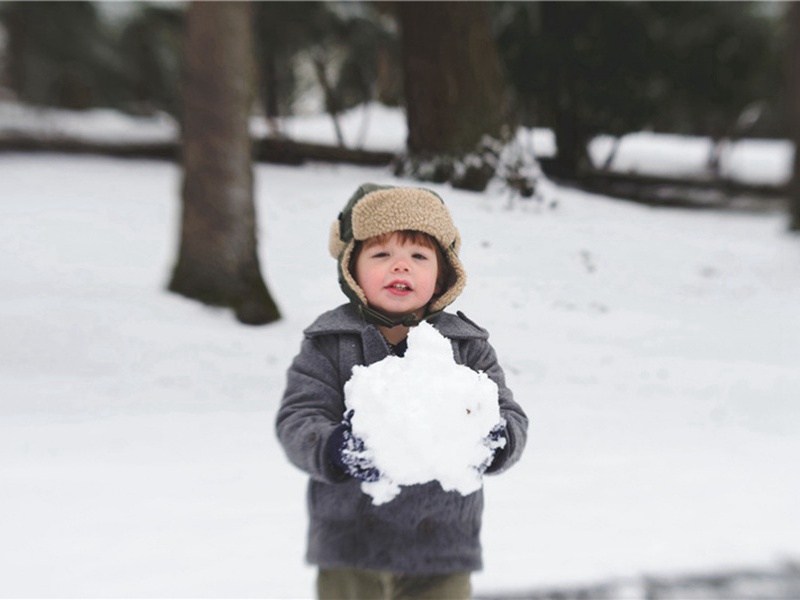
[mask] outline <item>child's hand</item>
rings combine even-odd
[[[485,440],[485,444],[493,450],[493,455],[477,468],[481,473],[488,472],[492,472],[499,469],[505,461],[507,456],[509,447],[508,433],[504,419],[502,422],[497,424],[490,432]]]
[[[343,473],[361,481],[373,482],[378,480],[381,475],[379,471],[365,454],[365,446],[363,441],[352,433],[351,421],[354,411],[350,410],[345,416],[341,424],[337,426],[328,442],[328,451],[331,462]]]

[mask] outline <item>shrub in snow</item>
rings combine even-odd
[[[490,184],[501,189],[511,199],[531,199],[548,208],[554,208],[556,204],[548,181],[532,149],[524,147],[517,138],[500,140],[485,136],[473,151],[462,155],[444,154],[434,154],[399,155],[394,162],[394,174],[399,177],[411,177],[423,181],[438,183],[449,182],[454,188],[475,191],[485,191]]]
[[[352,410],[352,434],[363,441],[363,447],[351,450],[350,458],[374,464],[380,474],[377,481],[362,482],[362,490],[372,496],[375,505],[390,501],[402,491],[400,487],[437,481],[445,491],[458,491],[464,496],[481,488],[483,468],[491,461],[495,448],[504,446],[505,440],[491,440],[490,433],[501,423],[497,386],[486,374],[455,363],[451,343],[429,324],[423,322],[409,333],[408,348],[404,357],[391,356],[370,366],[357,366],[344,388],[347,411]]]

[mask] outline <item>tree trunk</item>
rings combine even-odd
[[[312,61],[317,80],[323,92],[325,103],[326,111],[331,118],[334,128],[338,146],[344,148],[345,144],[344,138],[340,123],[339,116],[341,112],[340,102],[332,85],[327,76],[325,59],[319,55],[312,56]]]
[[[789,209],[790,215],[789,230],[800,232],[800,2],[791,2],[788,11],[788,38],[786,62],[787,60],[788,116],[788,121],[795,149],[793,167],[793,175],[790,187],[790,198]]]
[[[556,159],[550,161],[550,175],[574,180],[592,164],[588,155],[589,129],[580,118],[574,80],[576,76],[572,56],[560,56],[551,63],[543,66],[547,74],[547,88],[551,98],[549,103],[553,108],[553,126],[557,149]],[[542,26],[545,30],[559,32],[564,35],[572,37],[579,35],[579,28],[572,15],[573,7],[566,3],[546,1],[539,4]]]
[[[407,149],[411,155],[465,154],[474,150],[485,134],[500,139],[503,126],[510,121],[510,103],[495,43],[491,34],[487,4],[482,2],[423,2],[403,1],[396,4],[401,31],[405,94],[408,128]]]
[[[556,177],[563,177],[569,179],[576,179],[591,166],[588,151],[588,144],[590,140],[586,132],[587,128],[581,123],[570,101],[565,101],[557,106],[554,121],[554,133],[556,140],[557,154],[555,160],[551,162],[552,175]]]
[[[183,101],[183,158],[182,217],[179,254],[169,287],[172,291],[207,304],[232,308],[240,322],[251,324],[263,324],[279,319],[279,314],[261,275],[257,251],[256,224],[250,135],[248,123],[253,95],[253,55],[250,4],[245,2],[191,2],[187,13],[184,64]]]
[[[28,25],[25,13],[19,9],[31,7],[21,7],[18,3],[5,7],[4,24],[6,31],[6,49],[4,58],[5,66],[3,70],[8,78],[9,87],[15,91],[18,98],[27,99],[26,93],[28,85],[26,74],[25,64],[29,51],[29,44],[30,36],[28,30]]]
[[[402,102],[403,91],[402,90],[402,69],[398,61],[387,46],[382,46],[377,49],[376,62],[376,96],[378,101],[383,104],[389,106],[396,106]]]
[[[264,66],[262,75],[263,79],[263,100],[266,122],[271,134],[276,137],[280,137],[281,135],[279,120],[280,115],[279,100],[280,94],[277,61],[274,51],[270,49],[264,52],[263,60]]]

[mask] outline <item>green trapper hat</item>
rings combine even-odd
[[[460,245],[460,236],[443,201],[435,192],[422,188],[383,186],[367,182],[358,188],[331,227],[329,249],[332,256],[337,259],[340,285],[344,293],[359,309],[366,320],[372,323],[389,327],[400,325],[412,326],[439,313],[456,299],[466,285],[466,273],[458,257]],[[421,320],[412,316],[399,321],[393,321],[368,306],[366,295],[355,280],[354,274],[350,272],[349,264],[356,242],[393,232],[411,230],[428,234],[438,242],[444,257],[456,275],[455,280],[438,295],[434,296]]]

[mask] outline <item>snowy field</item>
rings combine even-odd
[[[302,329],[321,312],[344,302],[327,249],[327,228],[354,189],[364,181],[401,184],[384,169],[314,164],[304,168],[258,165],[256,171],[263,271],[285,318],[275,325],[256,328],[239,325],[227,311],[209,309],[164,291],[177,250],[179,169],[168,162],[0,153],[0,597],[233,597],[310,598],[315,571],[304,564],[305,476],[286,461],[273,433],[273,421],[289,362],[299,347]],[[550,211],[522,201],[509,208],[505,197],[435,187],[447,201],[464,239],[462,254],[471,282],[454,306],[488,329],[513,391],[531,418],[530,443],[521,462],[506,474],[485,480],[484,571],[473,577],[476,594],[588,582],[609,578],[764,565],[800,558],[800,483],[795,472],[800,443],[800,238],[787,235],[785,215],[658,210],[557,188],[558,207]],[[669,139],[671,151],[653,137],[637,140],[637,152],[618,156],[628,163],[655,157],[661,170],[672,156],[684,161],[697,141]],[[786,177],[787,148],[766,143],[750,148],[753,177]],[[379,145],[402,144],[402,128],[388,116]]]

